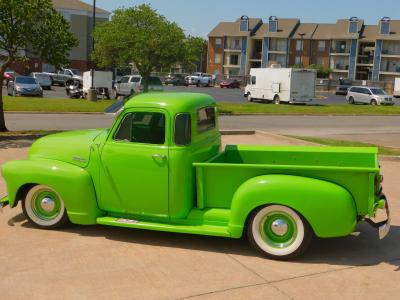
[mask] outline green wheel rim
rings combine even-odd
[[[31,203],[32,210],[35,215],[39,218],[47,221],[55,219],[59,214],[61,210],[61,202],[59,196],[54,192],[50,190],[44,190],[44,189],[36,192],[32,198]],[[44,199],[52,201],[53,204],[54,202],[54,207],[50,210],[44,208],[42,204]]]
[[[285,248],[291,245],[294,241],[297,235],[297,226],[295,220],[289,215],[283,212],[271,212],[266,215],[260,223],[260,231],[263,241],[272,247],[277,248]],[[282,221],[287,224],[287,229],[285,233],[281,235],[275,233],[272,228],[273,223],[278,220]]]

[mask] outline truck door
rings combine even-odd
[[[123,116],[117,129],[114,128],[103,148],[101,155],[102,166],[101,185],[102,190],[99,203],[100,208],[107,211],[120,212],[142,216],[161,217],[168,217],[168,167],[169,163],[168,136],[167,131],[169,119],[165,111],[154,109],[129,111]]]

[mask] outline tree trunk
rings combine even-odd
[[[143,87],[143,93],[147,93],[149,90],[149,85],[150,73],[144,73],[143,75],[142,73]]]
[[[0,132],[4,132],[8,131],[7,126],[6,128],[5,120],[4,109],[2,92],[3,90],[4,73],[5,69],[4,66],[0,68]]]

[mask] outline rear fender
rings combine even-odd
[[[20,190],[28,186],[39,184],[48,186],[58,192],[64,201],[69,218],[72,223],[85,225],[96,224],[96,218],[104,214],[98,207],[94,188],[91,176],[85,169],[77,166],[59,161],[42,159],[44,160],[26,160],[12,161],[5,164],[2,168],[2,173],[7,185],[9,203],[11,207],[15,207],[20,199],[18,199],[21,194]]]
[[[317,237],[333,237],[344,236],[352,233],[357,222],[357,212],[354,200],[350,193],[342,187],[326,181],[316,179],[297,176],[285,175],[264,175],[250,179],[242,184],[235,193],[232,202],[229,228],[232,237],[239,237],[241,236],[248,217],[255,208],[273,204],[283,205],[291,208],[298,212],[308,221]]]

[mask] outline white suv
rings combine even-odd
[[[383,89],[374,87],[358,86],[354,86],[349,89],[346,97],[347,101],[351,104],[362,103],[374,105],[394,105],[393,97],[388,95]]]

